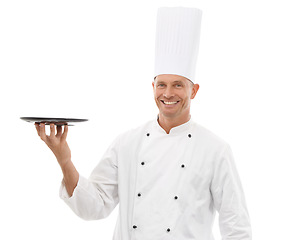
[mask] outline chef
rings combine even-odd
[[[235,165],[232,151],[228,143],[191,119],[190,110],[191,101],[196,95],[200,85],[194,83],[196,62],[198,52],[201,17],[201,11],[195,8],[173,7],[158,8],[156,39],[155,72],[152,85],[155,100],[159,110],[158,117],[136,128],[118,136],[110,146],[88,179],[80,175],[72,163],[70,150],[66,141],[68,126],[64,126],[64,131],[58,126],[55,135],[55,126],[51,123],[49,136],[45,134],[45,124],[36,125],[37,132],[54,153],[61,167],[64,176],[60,190],[60,196],[71,209],[80,217],[87,220],[101,219],[107,217],[119,203],[119,212],[113,238],[115,240],[213,240],[212,229],[216,209],[219,213],[219,223],[222,239],[229,240],[251,240],[251,227],[248,213],[240,180]]]

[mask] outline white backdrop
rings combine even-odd
[[[75,216],[58,196],[62,174],[53,154],[37,136],[34,126],[20,120],[20,116],[46,116],[88,118],[88,122],[69,128],[68,142],[71,148],[73,161],[81,174],[87,177],[113,139],[120,133],[156,117],[157,111],[153,98],[151,84],[153,77],[156,10],[162,6],[190,6],[201,8],[203,12],[200,46],[197,73],[200,89],[192,104],[192,118],[227,141],[231,145],[242,182],[252,223],[254,240],[275,239],[299,239],[298,226],[299,203],[298,184],[298,149],[299,121],[298,110],[299,18],[296,1],[254,0],[158,1],[116,0],[112,1],[44,0],[1,0],[0,5],[0,92],[1,114],[0,188],[1,194],[0,212],[1,224],[0,239],[112,239],[118,208],[106,219],[97,221],[84,221]],[[217,219],[215,225],[215,238],[220,239]]]

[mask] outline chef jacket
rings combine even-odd
[[[108,149],[99,163],[95,168],[88,179],[80,175],[78,183],[71,197],[67,194],[63,181],[60,190],[60,196],[78,216],[86,220],[102,219],[108,216],[119,202],[119,213],[112,240],[213,240],[212,227],[215,215],[215,208],[219,213],[219,223],[222,240],[251,240],[251,230],[250,221],[240,180],[236,168],[230,146],[222,139],[207,129],[191,120],[186,123],[171,129],[168,135],[162,128],[156,119],[118,136]]]

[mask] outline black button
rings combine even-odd
[[[168,227],[167,232],[170,232],[170,228],[169,229]]]
[[[141,195],[141,193],[138,193],[138,197],[142,196]]]
[[[186,166],[183,164],[180,166],[183,168]]]
[[[150,133],[145,134],[148,136],[150,136]]]
[[[191,138],[191,134],[188,134],[188,137]]]
[[[132,227],[135,229],[138,227],[135,225]]]
[[[142,162],[141,161],[141,165],[144,165],[146,163]]]
[[[177,200],[178,198],[178,196],[175,196],[174,199]]]

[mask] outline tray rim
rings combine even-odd
[[[39,123],[44,123],[47,125],[53,123],[56,125],[66,125],[66,124],[71,126],[71,125],[67,123],[76,123],[88,121],[88,119],[72,118],[64,118],[46,117],[20,117],[20,119],[26,121],[26,122]]]

